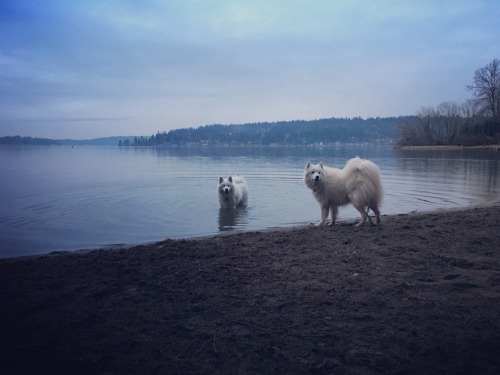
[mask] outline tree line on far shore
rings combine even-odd
[[[483,68],[476,69],[472,84],[465,87],[472,92],[473,98],[461,104],[454,102],[444,102],[435,107],[422,107],[411,122],[404,122],[399,127],[398,144],[402,146],[435,145],[461,145],[468,146],[472,145],[500,143],[500,60],[495,59]]]
[[[23,137],[18,135],[14,136],[10,136],[0,137],[0,145],[14,146],[27,145],[39,145],[44,146],[57,145],[61,145],[61,142],[56,140],[44,138],[34,138],[27,136]]]
[[[208,145],[295,145],[326,144],[338,142],[370,142],[394,140],[400,123],[406,121],[411,121],[412,116],[403,116],[401,117],[377,118],[334,118],[311,120],[300,120],[276,122],[266,122],[236,125],[223,125],[219,124],[202,126],[195,128],[176,129],[166,132],[160,132],[150,137],[137,137],[132,141],[123,140],[119,142],[119,146],[161,146],[195,144]]]

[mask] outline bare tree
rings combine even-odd
[[[443,102],[437,107],[438,121],[439,125],[438,129],[440,136],[442,142],[446,144],[452,144],[456,135],[461,131],[464,122],[461,116],[461,107],[458,103],[454,102]]]
[[[438,115],[435,109],[431,107],[421,107],[419,111],[416,112],[417,117],[417,121],[416,130],[418,136],[423,142],[423,144],[431,145],[436,143],[437,139],[435,130],[436,124],[436,119]]]
[[[479,116],[479,115],[481,111],[479,104],[476,100],[468,99],[461,106],[461,115],[465,118],[467,119],[472,118]]]
[[[480,103],[476,100],[469,99],[461,105],[461,115],[464,121],[463,128],[461,131],[461,133],[472,135],[484,135],[484,120],[481,116],[482,109]]]
[[[500,60],[494,59],[493,61],[484,67],[476,70],[472,85],[466,86],[468,90],[472,91],[475,98],[481,105],[483,111],[486,116],[491,117],[495,119],[499,119],[500,115]]]
[[[398,141],[399,145],[404,146],[414,146],[421,145],[422,142],[417,134],[416,128],[414,123],[409,123],[405,121],[398,126]]]
[[[399,142],[403,145],[415,145],[452,144],[473,145],[500,142],[500,59],[495,59],[490,63],[482,68],[476,70],[472,85],[465,87],[473,92],[474,98],[460,104],[453,102],[444,102],[435,108],[431,107],[421,107],[416,114],[416,120],[414,124],[406,123],[399,126]]]

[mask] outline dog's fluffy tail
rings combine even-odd
[[[352,180],[352,184],[353,184],[349,190],[351,194],[350,198],[353,203],[358,206],[365,206],[379,208],[382,202],[383,196],[383,188],[381,180],[379,167],[371,161],[358,158],[352,159],[352,163],[347,163],[351,173],[355,176]]]
[[[381,179],[380,170],[378,166],[372,162],[365,159],[359,166],[360,173],[366,177],[367,185],[369,180],[370,190],[372,192],[371,197],[373,201],[378,207],[381,205],[383,198],[383,193],[384,193]]]
[[[235,176],[231,176],[234,184],[246,184],[246,181],[244,177],[242,176],[237,175]]]

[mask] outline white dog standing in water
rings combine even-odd
[[[240,176],[230,176],[227,180],[221,177],[219,178],[218,191],[220,206],[222,208],[235,208],[240,206],[244,206],[247,204],[248,196],[248,189],[246,181],[244,177]]]
[[[338,207],[352,203],[361,216],[361,221],[355,226],[360,226],[364,224],[368,215],[369,208],[375,213],[377,224],[380,224],[380,212],[379,208],[383,197],[383,189],[380,175],[380,171],[377,165],[370,161],[355,157],[347,162],[343,169],[331,168],[327,167],[321,162],[315,165],[308,161],[305,168],[304,180],[307,187],[311,189],[315,198],[319,202],[321,210],[321,219],[318,225],[326,224],[330,211],[331,215],[332,224],[335,224],[338,211]]]

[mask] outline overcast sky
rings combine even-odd
[[[444,101],[462,102],[473,96],[464,87],[472,82],[474,72],[500,56],[500,2],[496,0],[403,1],[263,0],[238,1],[166,0],[146,1],[126,0],[92,1],[42,0],[0,0],[0,135],[18,135],[39,137],[84,139],[115,135],[150,135],[160,131],[218,123],[224,124],[336,117],[382,117],[414,114],[421,106],[436,106]]]

